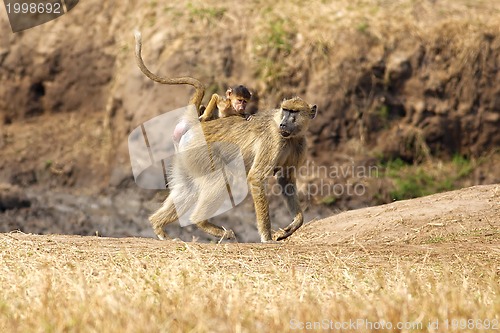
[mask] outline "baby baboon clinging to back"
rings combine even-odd
[[[199,113],[203,113],[197,118],[201,121],[207,121],[220,118],[232,116],[241,116],[248,120],[251,120],[251,115],[245,113],[247,104],[252,95],[248,89],[244,85],[239,85],[228,89],[226,92],[226,99],[217,94],[213,94],[206,108],[200,107]],[[193,126],[189,119],[183,118],[176,126],[172,137],[175,143],[178,145],[183,134],[187,132],[191,126]],[[218,110],[217,114],[214,112],[216,107]]]
[[[315,117],[317,110],[316,105],[310,105],[298,97],[283,101],[279,109],[256,113],[250,122],[240,117],[228,117],[201,123],[202,128],[201,135],[194,135],[184,142],[184,152],[175,156],[169,185],[171,192],[161,207],[149,218],[154,230],[160,239],[169,238],[162,228],[194,207],[189,220],[196,222],[199,227],[208,233],[218,237],[232,238],[235,234],[230,230],[226,230],[207,221],[206,218],[217,211],[226,193],[226,183],[223,177],[207,177],[207,171],[225,165],[239,153],[243,157],[249,188],[254,201],[258,229],[262,242],[273,241],[269,212],[268,200],[265,193],[265,186],[268,177],[274,174],[278,177],[278,182],[289,210],[294,220],[279,234],[275,235],[274,239],[279,240],[287,238],[303,224],[303,215],[297,196],[295,173],[305,159],[306,149],[306,134],[310,120]],[[176,206],[175,202],[183,204]],[[205,140],[209,148],[204,144]]]
[[[247,104],[251,98],[252,95],[248,89],[244,85],[239,85],[228,89],[226,92],[226,99],[217,94],[213,94],[206,108],[203,113],[199,118],[202,121],[206,121],[214,118],[213,114],[216,107],[218,108],[218,118],[221,118],[235,115],[239,115],[249,119],[249,115],[245,113]]]

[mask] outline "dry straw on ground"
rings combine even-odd
[[[426,247],[405,246],[365,247],[360,244],[349,246],[329,246],[318,244],[287,246],[236,244],[217,245],[165,242],[142,239],[106,239],[94,237],[45,236],[28,236],[20,234],[2,234],[0,238],[0,278],[2,289],[0,300],[0,327],[3,332],[188,332],[269,332],[288,331],[308,322],[326,325],[363,320],[354,331],[367,332],[370,325],[406,325],[402,332],[433,331],[426,328],[429,322],[440,321],[439,332],[459,332],[459,328],[444,330],[445,320],[464,319],[497,320],[500,312],[498,247],[449,245]],[[488,331],[479,329],[465,331]]]

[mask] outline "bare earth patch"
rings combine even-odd
[[[390,204],[345,212],[319,221],[312,222],[298,232],[291,242],[296,242],[341,243],[386,244],[420,244],[456,242],[474,242],[476,238],[486,242],[498,240],[500,236],[498,232],[500,224],[500,185],[473,186],[472,187],[450,192],[436,194],[420,198],[395,202]]]

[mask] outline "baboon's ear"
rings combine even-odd
[[[310,114],[310,118],[313,119],[316,117],[317,113],[317,105],[313,105],[311,108]]]

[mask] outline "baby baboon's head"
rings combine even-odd
[[[247,104],[253,95],[250,92],[244,85],[239,85],[232,88],[229,88],[226,92],[226,98],[230,100],[233,108],[236,111],[240,114],[244,114]]]
[[[276,122],[279,127],[279,131],[282,137],[287,138],[291,138],[296,136],[303,135],[308,128],[310,120],[315,118],[317,111],[317,105],[310,105],[300,98],[295,96],[294,98],[283,100],[280,108],[275,117]]]

